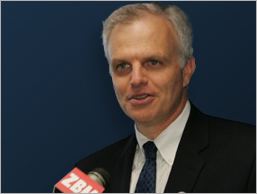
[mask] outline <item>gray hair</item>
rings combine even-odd
[[[109,63],[109,55],[107,47],[110,35],[114,27],[118,24],[127,24],[143,16],[145,12],[166,17],[171,24],[175,29],[177,33],[179,41],[179,50],[181,55],[180,60],[181,58],[180,64],[183,68],[185,64],[193,55],[192,40],[192,28],[190,23],[185,13],[181,9],[174,5],[170,5],[165,7],[155,3],[138,3],[126,5],[114,11],[103,23],[103,29],[102,36],[105,55]]]

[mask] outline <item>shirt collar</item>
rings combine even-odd
[[[162,157],[168,164],[172,165],[174,160],[177,148],[184,130],[187,121],[189,117],[191,107],[189,101],[187,101],[185,106],[183,110],[177,118],[164,130],[160,133],[158,137],[153,140],[160,153]],[[136,124],[135,127],[135,131],[138,144],[141,151],[142,153],[143,151],[143,145],[148,141],[153,141],[146,137],[141,133],[137,129]]]

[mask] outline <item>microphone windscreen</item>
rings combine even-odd
[[[110,180],[110,175],[105,169],[101,168],[97,168],[93,170],[88,173],[88,176],[100,184],[104,187],[107,188],[109,186]]]

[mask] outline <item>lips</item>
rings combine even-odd
[[[133,105],[146,105],[152,102],[154,98],[154,96],[150,94],[146,93],[140,93],[142,94],[137,94],[129,96],[128,98],[129,102]]]

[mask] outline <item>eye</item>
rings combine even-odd
[[[159,60],[153,59],[149,59],[151,60],[148,60],[146,64],[148,65],[146,66],[152,67],[156,67],[162,64],[161,63]]]
[[[127,63],[121,63],[115,66],[115,71],[118,73],[125,73],[130,71],[131,67],[131,65]]]

